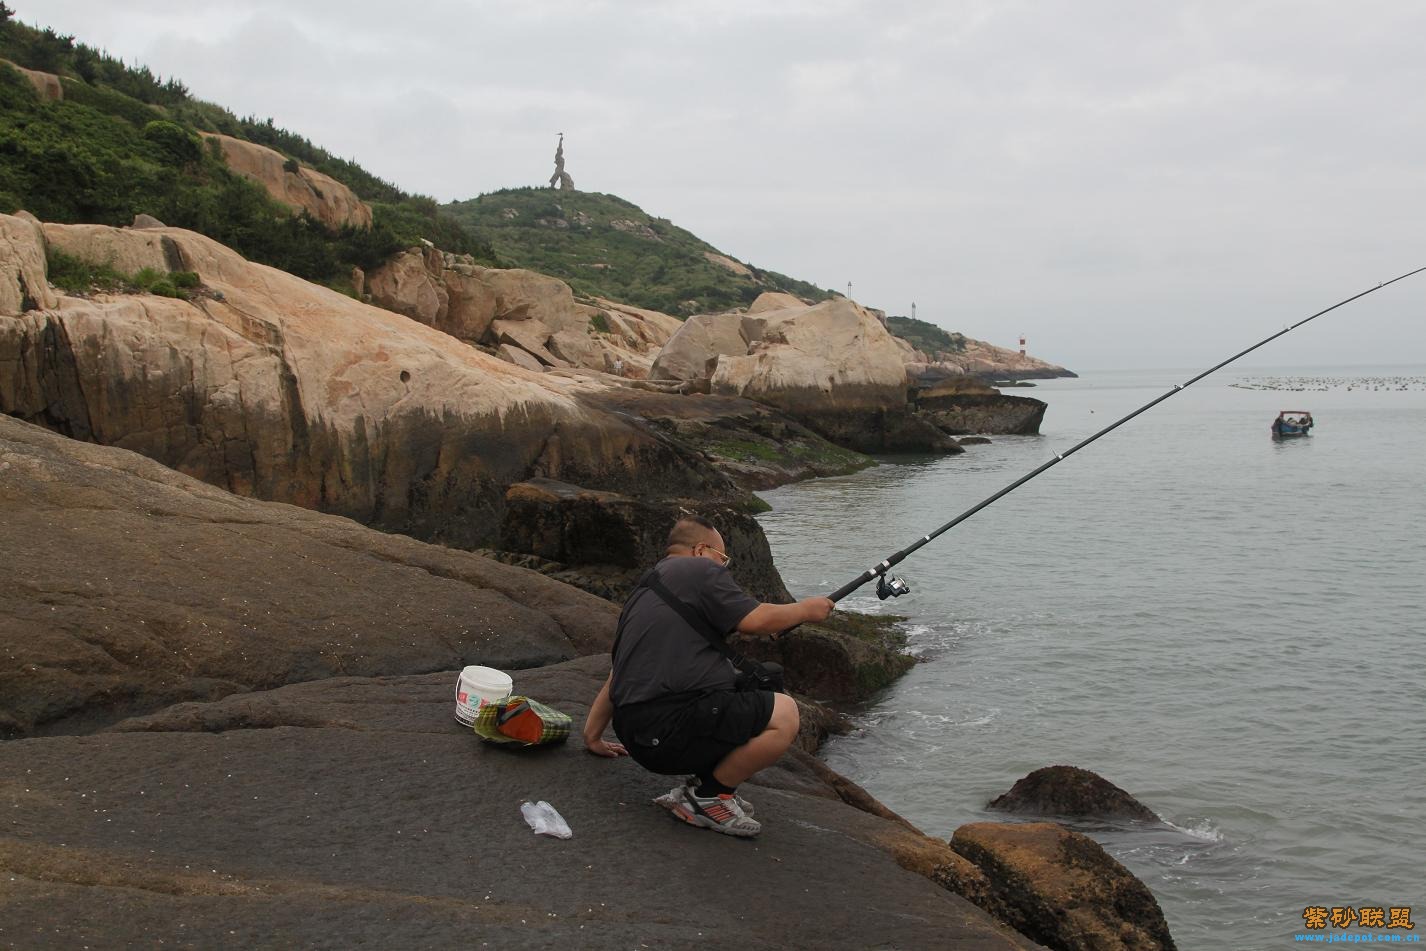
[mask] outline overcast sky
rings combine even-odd
[[[557,131],[566,133],[567,168],[580,189],[618,194],[752,263],[844,291],[870,306],[906,313],[1006,346],[1025,331],[1032,353],[1075,369],[1204,366],[1352,293],[1426,263],[1426,5],[1416,0],[1342,2],[921,2],[833,0],[558,2],[255,0],[221,7],[180,0],[8,0],[23,21],[52,27],[184,82],[196,96],[273,121],[407,189],[446,201],[548,180]],[[1318,320],[1248,359],[1249,365],[1426,363],[1426,273]]]

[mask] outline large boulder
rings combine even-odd
[[[661,348],[650,369],[650,378],[685,381],[711,377],[713,367],[721,356],[745,356],[748,351],[748,341],[742,334],[742,316],[735,314],[690,316]]]
[[[401,674],[481,664],[516,668],[608,649],[617,615],[614,605],[535,573],[290,506],[239,498],[128,451],[73,441],[12,418],[0,415],[0,520],[7,540],[0,548],[0,643],[7,661],[0,668],[0,735],[83,728],[172,703],[332,676]]]
[[[61,298],[58,306],[0,318],[0,410],[78,438],[132,449],[188,474],[240,494],[341,514],[380,528],[467,548],[490,545],[499,533],[506,487],[534,475],[656,498],[716,499],[737,494],[734,486],[699,455],[633,419],[597,407],[586,399],[607,386],[597,381],[531,373],[408,319],[245,259],[201,235],[173,228],[144,230],[47,225],[49,239],[88,260],[169,260],[200,276],[193,300],[128,295]],[[0,272],[18,273],[44,257],[38,238],[27,223],[0,215],[7,234],[20,236],[0,249]]]
[[[271,148],[221,134],[201,133],[208,140],[217,142],[227,165],[236,173],[262,186],[273,198],[297,211],[304,211],[335,233],[346,227],[369,229],[373,223],[371,209],[344,184],[316,170],[299,165]]]
[[[955,436],[982,433],[1004,435],[1037,435],[1048,404],[1038,399],[1000,394],[992,390],[990,394],[949,394],[937,396],[916,396],[914,402],[919,416],[949,435]]]
[[[40,224],[30,219],[0,214],[0,241],[6,250],[0,254],[0,316],[16,317],[31,309],[49,309],[58,306],[59,298],[48,284],[44,238]]]
[[[980,869],[985,879],[973,882],[974,890],[966,896],[1023,934],[1056,951],[1173,951],[1175,945],[1161,910],[1150,889],[1088,837],[1053,823],[972,823],[956,829],[950,846]]]
[[[1126,819],[1155,823],[1161,821],[1157,815],[1124,790],[1089,770],[1065,765],[1058,765],[1037,769],[1016,782],[1009,791],[989,802],[986,809],[1018,814],[1048,816],[1085,817],[1104,819]]]
[[[487,318],[474,336],[468,334],[463,322],[453,322],[448,325],[446,319],[449,315],[450,295],[439,273],[432,274],[425,254],[419,249],[409,249],[395,255],[384,264],[365,276],[365,290],[375,305],[401,314],[467,341],[474,342],[483,336],[491,318]]]
[[[713,392],[751,398],[795,414],[832,411],[901,409],[906,406],[906,376],[900,353],[888,332],[871,314],[851,301],[839,298],[808,307],[762,312],[758,340],[745,356],[720,359],[711,379]]]
[[[873,313],[842,297],[809,306],[790,296],[764,294],[747,314],[724,314],[690,318],[659,354],[652,371],[655,377],[684,380],[691,387],[703,380],[713,394],[748,398],[779,409],[838,444],[861,452],[958,451],[954,441],[930,422],[917,418],[907,400],[907,380],[902,350]]]

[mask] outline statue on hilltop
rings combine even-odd
[[[552,175],[549,182],[551,188],[573,191],[575,187],[572,178],[565,170],[565,165],[563,149],[563,142],[564,134],[560,133],[555,159],[555,171]]]

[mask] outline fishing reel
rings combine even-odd
[[[904,580],[898,577],[882,575],[878,579],[876,592],[879,599],[884,600],[898,597],[910,593],[910,588]]]

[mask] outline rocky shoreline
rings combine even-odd
[[[632,766],[582,755],[579,744],[521,755],[487,748],[450,719],[454,670],[475,662],[517,671],[517,687],[580,717],[603,679],[618,601],[681,511],[710,513],[724,528],[742,585],[764,600],[788,597],[756,518],[754,489],[871,465],[858,450],[959,451],[956,432],[1032,431],[1045,404],[974,389],[907,391],[904,365],[875,316],[843,300],[813,307],[776,299],[737,319],[744,351],[667,385],[587,366],[614,351],[657,364],[661,316],[569,301],[545,279],[480,270],[424,252],[401,266],[416,275],[440,271],[445,298],[416,296],[406,316],[250,263],[204,237],[175,229],[51,225],[0,215],[0,510],[11,541],[0,552],[9,584],[0,590],[0,799],[9,805],[0,863],[14,885],[0,900],[0,943],[215,946],[454,943],[472,935],[522,946],[865,946],[1112,947],[1114,894],[1031,888],[1024,869],[1099,862],[1083,839],[994,829],[963,849],[926,836],[810,755],[841,720],[825,703],[860,702],[912,665],[891,625],[853,616],[802,628],[778,644],[744,645],[784,664],[804,710],[803,749],[754,780],[770,831],[748,849],[674,826],[648,802],[663,781]],[[119,267],[195,275],[188,299],[129,294],[60,294],[47,283],[46,256],[53,247]],[[532,839],[518,817],[520,800],[551,800],[577,829],[570,843]],[[1173,947],[1156,923],[1125,922],[1123,947]],[[727,884],[719,902],[692,908],[682,899],[710,876]],[[374,285],[397,297],[406,283],[378,274]],[[1058,901],[1074,926],[1054,930]]]

